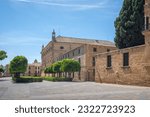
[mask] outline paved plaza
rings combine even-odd
[[[114,100],[118,99],[125,100],[131,99],[132,100],[139,100],[146,99],[144,100],[150,99],[150,87],[145,87],[129,86],[121,85],[107,84],[103,84],[92,82],[52,82],[46,81],[35,83],[13,83],[11,80],[11,78],[0,78],[0,99],[3,100],[3,99],[10,100],[18,99],[21,100],[31,100],[29,99],[38,100],[77,100],[107,100],[111,99]]]

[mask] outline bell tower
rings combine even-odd
[[[53,28],[52,37],[52,41],[55,42],[56,40],[56,34],[54,29]]]

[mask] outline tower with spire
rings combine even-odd
[[[56,40],[56,34],[54,29],[53,28],[52,37],[52,41],[55,42]]]

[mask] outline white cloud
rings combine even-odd
[[[106,7],[106,3],[110,0],[101,0],[97,2],[89,3],[90,4],[85,3],[88,1],[84,1],[83,0],[81,5],[80,3],[81,1],[75,0],[77,1],[73,0],[15,0],[15,1],[27,3],[37,4],[44,5],[54,6],[63,7],[70,8],[76,10],[80,10],[95,9],[102,8]]]

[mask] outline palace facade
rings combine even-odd
[[[26,71],[24,75],[29,76],[41,76],[41,63],[39,62],[35,59],[33,63],[32,64],[28,64],[27,70]]]
[[[76,38],[67,37],[59,36],[56,37],[55,31],[53,31],[52,36],[52,41],[51,41],[44,47],[43,45],[42,48],[41,56],[42,58],[42,69],[43,69],[48,66],[57,61],[61,60],[65,58],[70,58],[79,61],[81,68],[80,72],[74,73],[76,74],[71,74],[71,76],[74,80],[78,81],[95,81],[99,83],[111,83],[120,84],[137,85],[150,86],[150,0],[145,0],[144,10],[145,16],[145,22],[143,34],[145,37],[145,44],[143,45],[121,49],[117,49],[114,44],[114,43],[108,41],[92,40]]]
[[[67,58],[75,59],[76,60],[80,62],[81,66],[81,71],[77,73],[74,74],[76,75],[72,75],[72,77],[74,80],[87,81],[95,81],[95,55],[98,53],[105,52],[116,49],[115,44],[109,41],[101,40],[86,39],[69,37],[59,36],[56,37],[55,31],[53,31],[52,34],[52,41],[51,41],[45,46],[46,47],[42,46],[41,58],[42,56],[42,66],[43,70],[42,75],[43,77],[45,75],[44,70],[44,68],[49,66],[53,63],[60,60]]]

